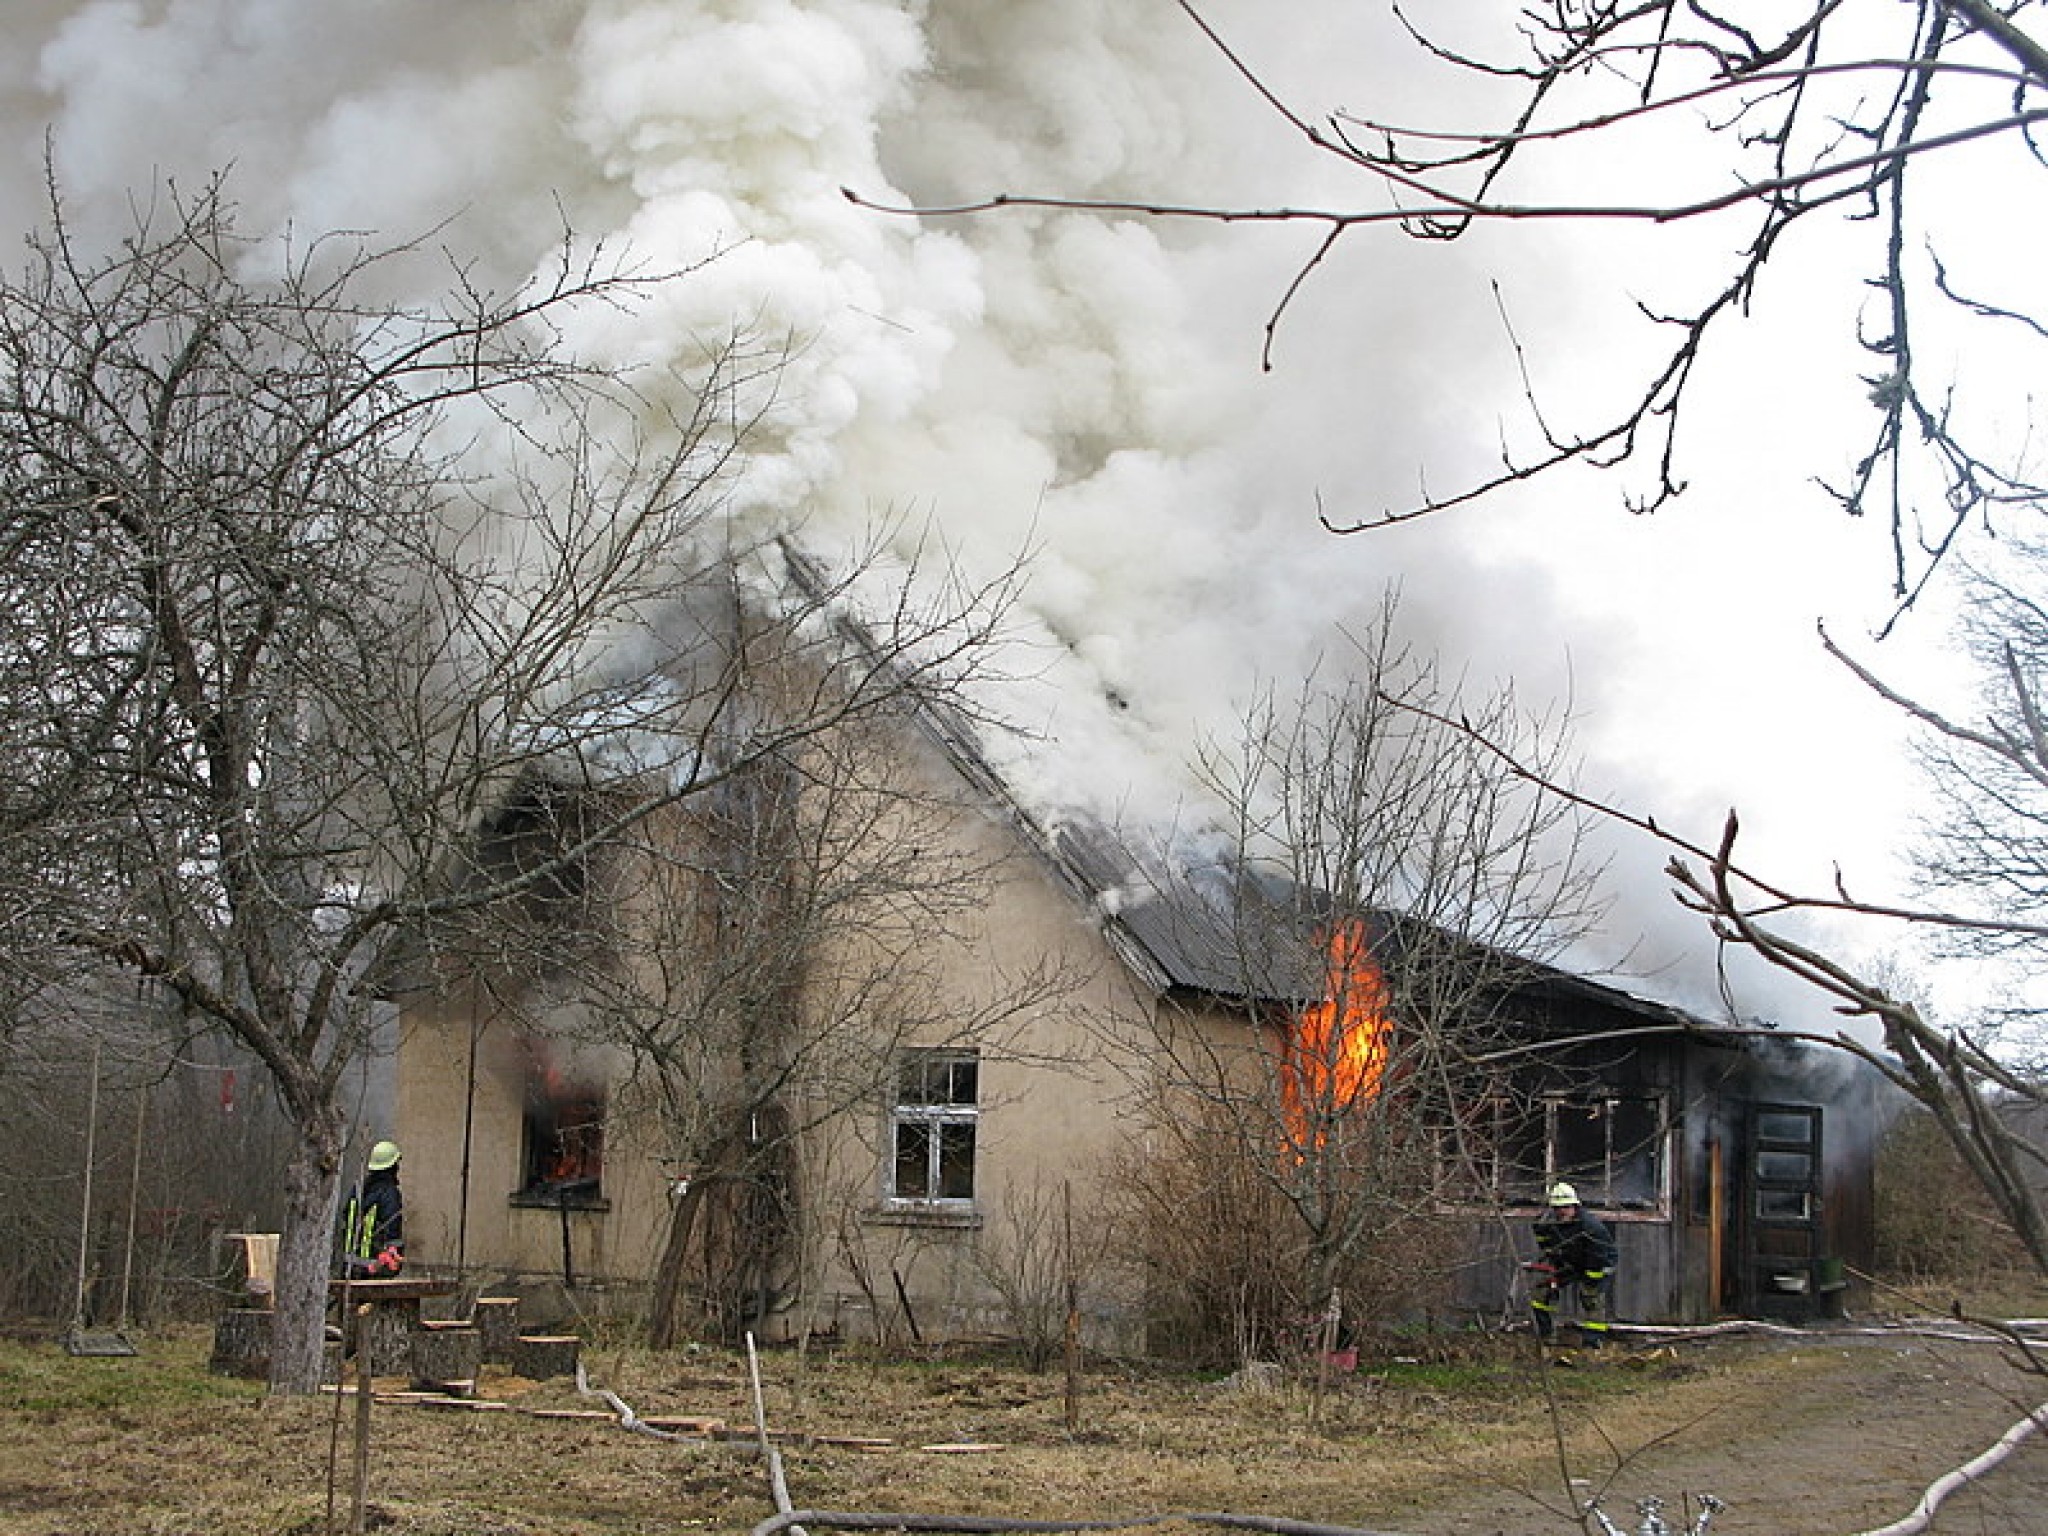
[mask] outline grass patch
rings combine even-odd
[[[1810,1398],[1833,1434],[1847,1374],[1896,1352],[1720,1343],[1690,1352],[1613,1350],[1577,1370],[1557,1370],[1525,1340],[1498,1339],[1371,1358],[1320,1385],[1297,1372],[1262,1390],[1185,1372],[1091,1361],[1070,1432],[1062,1376],[1031,1373],[1000,1357],[882,1358],[865,1351],[762,1351],[763,1396],[800,1506],[1076,1519],[1202,1509],[1386,1529],[1428,1530],[1418,1516],[1484,1489],[1509,1490],[1532,1510],[1562,1498],[1559,1441],[1574,1475],[1604,1479],[1641,1448],[1768,1431],[1765,1453],[1775,1454]],[[106,1536],[204,1530],[211,1536],[324,1532],[331,1497],[347,1504],[353,1453],[335,1397],[283,1399],[206,1372],[209,1331],[139,1336],[139,1357],[72,1360],[52,1342],[0,1342],[0,1536]],[[678,1530],[740,1536],[774,1508],[751,1437],[752,1399],[745,1356],[709,1348],[659,1355],[610,1338],[586,1345],[588,1377],[648,1419],[666,1414],[722,1418],[731,1436],[662,1443],[598,1418],[552,1418],[528,1410],[595,1409],[568,1381],[532,1382],[486,1373],[482,1394],[506,1406],[491,1413],[376,1405],[369,1448],[374,1528],[391,1536],[673,1536]],[[1913,1396],[1884,1387],[1855,1395],[1859,1405],[1912,1405]]]
[[[263,1397],[261,1385],[211,1375],[183,1349],[173,1349],[163,1358],[151,1358],[149,1349],[133,1357],[72,1357],[55,1346],[0,1345],[0,1414],[18,1414],[49,1419],[72,1415],[110,1415],[129,1422],[144,1422],[153,1415],[207,1407],[225,1402],[249,1402]]]

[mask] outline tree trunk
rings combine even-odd
[[[669,1350],[677,1344],[681,1312],[681,1297],[696,1216],[703,1199],[705,1182],[694,1179],[688,1189],[672,1202],[668,1231],[654,1277],[648,1322],[648,1345],[657,1350]]]
[[[285,1169],[286,1205],[279,1249],[269,1390],[282,1396],[318,1393],[322,1381],[328,1286],[332,1260],[333,1230],[341,1182],[343,1135],[342,1116],[329,1106],[296,1123],[298,1135]]]

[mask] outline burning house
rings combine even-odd
[[[1614,1306],[1624,1320],[1704,1322],[1732,1314],[1802,1322],[1842,1311],[1856,1270],[1868,1271],[1874,1242],[1872,1176],[1880,1084],[1874,1071],[1825,1049],[1715,1027],[1672,1007],[1561,973],[1528,976],[1507,1002],[1508,1038],[1482,1066],[1491,1088],[1479,1098],[1492,1117],[1457,1202],[1469,1248],[1454,1290],[1467,1306],[1489,1306],[1511,1291],[1547,1183],[1567,1179],[1615,1231],[1621,1254]]]
[[[644,1308],[650,1283],[691,1290],[713,1319],[770,1337],[806,1329],[925,1338],[1016,1333],[1022,1277],[1046,1264],[1061,1212],[1087,1234],[1085,1326],[1098,1346],[1140,1351],[1156,1318],[1129,1230],[1112,1224],[1134,1145],[1156,1143],[1160,1109],[1184,1123],[1223,1104],[1276,1159],[1362,1193],[1354,1207],[1321,1210],[1333,1252],[1370,1225],[1429,1257],[1430,1287],[1415,1300],[1438,1315],[1520,1316],[1518,1273],[1546,1184],[1567,1177],[1618,1232],[1622,1258],[1614,1305],[1621,1319],[1697,1322],[1732,1313],[1806,1320],[1839,1306],[1871,1247],[1873,1083],[1846,1066],[1551,967],[1521,962],[1383,912],[1336,915],[1295,889],[1216,866],[1164,875],[1102,826],[1035,824],[961,741],[939,732],[903,749],[924,783],[964,814],[893,833],[935,859],[943,842],[987,877],[979,896],[898,949],[865,932],[832,940],[799,970],[744,982],[751,1008],[790,1021],[780,1035],[714,1033],[714,1012],[694,993],[695,1064],[663,1079],[572,979],[475,972],[464,985],[423,988],[407,1001],[397,1073],[413,1260],[521,1291],[575,1291],[577,1310]],[[686,921],[707,972],[736,941],[729,904]],[[829,1005],[823,991],[858,970],[859,1006]],[[995,996],[990,978],[1065,978]]]
[[[1375,1219],[1404,1228],[1432,1254],[1432,1279],[1413,1299],[1442,1314],[1520,1317],[1521,1267],[1549,1185],[1566,1179],[1615,1231],[1622,1255],[1614,1302],[1622,1319],[1697,1323],[1735,1314],[1801,1322],[1840,1313],[1872,1260],[1874,1147],[1884,1091],[1878,1074],[1850,1055],[1752,1030],[1718,1026],[1667,1003],[1511,956],[1388,912],[1330,915],[1314,894],[1235,878],[1181,878],[1122,908],[1109,925],[1125,963],[1144,976],[1157,1012],[1191,1018],[1235,1017],[1274,1099],[1266,1132],[1291,1160],[1320,1160],[1312,1179],[1410,1181],[1413,1192],[1379,1202]],[[1069,834],[1062,837],[1070,867],[1099,879],[1118,857]],[[1154,1026],[1142,1038],[1171,1057],[1175,1031]],[[1226,1068],[1196,1094],[1216,1098]]]

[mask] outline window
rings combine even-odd
[[[569,1071],[543,1043],[528,1043],[524,1098],[521,1183],[513,1198],[515,1203],[580,1206],[601,1206],[606,1099],[603,1085],[588,1074]]]
[[[890,1124],[889,1158],[885,1171],[886,1199],[894,1205],[966,1209],[973,1202],[978,1102],[978,1057],[972,1052],[912,1050],[899,1059]]]
[[[1806,1225],[1816,1220],[1816,1196],[1818,1192],[1820,1112],[1814,1108],[1759,1107],[1753,1122],[1752,1177],[1756,1218],[1760,1223]]]
[[[1660,1104],[1655,1099],[1612,1096],[1547,1099],[1546,1109],[1550,1124],[1550,1170],[1554,1177],[1571,1181],[1587,1205],[1609,1210],[1662,1211],[1665,1201],[1665,1141]]]
[[[1667,1213],[1669,1195],[1668,1131],[1661,1098],[1587,1092],[1549,1094],[1533,1101],[1500,1094],[1484,1099],[1465,1119],[1465,1146],[1477,1155],[1478,1197],[1514,1205],[1540,1205],[1553,1182],[1570,1181],[1587,1206],[1610,1212]]]

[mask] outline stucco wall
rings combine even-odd
[[[912,1317],[924,1337],[1011,1333],[1014,1322],[984,1271],[993,1262],[1048,1264],[1051,1212],[1070,1205],[1079,1249],[1099,1247],[1103,1232],[1100,1174],[1125,1132],[1121,1103],[1132,1087],[1098,1045],[1104,1026],[1141,1016],[1148,1003],[1076,899],[1001,812],[987,805],[922,738],[900,742],[899,768],[922,794],[952,798],[958,818],[923,817],[886,835],[936,839],[994,872],[984,900],[919,947],[926,1033],[894,1038],[883,1021],[875,1029],[883,1044],[960,1046],[963,1021],[998,1016],[973,1034],[982,1059],[973,1211],[931,1219],[882,1201],[888,1103],[880,1080],[801,1142],[799,1207],[805,1224],[795,1285],[757,1329],[770,1338],[807,1327],[907,1335]],[[398,1067],[398,1122],[405,1144],[410,1245],[417,1263],[464,1267],[488,1283],[558,1279],[563,1275],[563,1217],[567,1216],[571,1272],[581,1286],[636,1293],[651,1279],[666,1222],[669,1176],[617,1115],[608,1126],[601,1208],[525,1209],[511,1197],[521,1181],[523,1054],[517,1025],[480,999],[418,996],[405,1009]],[[1082,1298],[1097,1343],[1135,1338],[1125,1287],[1106,1268],[1089,1267]],[[874,957],[850,952],[829,956],[819,973],[855,971]]]
[[[1127,1134],[1128,1062],[1112,1058],[1101,1042],[1143,1016],[1153,1002],[1113,953],[1089,912],[1002,809],[967,786],[931,741],[903,742],[898,765],[920,792],[951,801],[964,812],[944,829],[952,850],[991,873],[986,898],[932,938],[935,984],[958,1006],[936,1010],[926,1029],[898,1042],[906,1047],[975,1045],[980,1055],[973,1210],[910,1210],[885,1200],[889,1095],[881,1091],[812,1137],[804,1152],[814,1203],[804,1296],[771,1323],[784,1332],[808,1327],[898,1338],[935,1337],[1015,1336],[1024,1327],[989,1276],[992,1268],[1036,1300],[1063,1270],[1066,1214],[1071,1211],[1085,1328],[1096,1344],[1127,1347],[1139,1332],[1128,1280],[1101,1260],[1107,1242],[1102,1181]],[[985,1020],[963,1040],[961,1021]]]
[[[652,1247],[665,1194],[659,1171],[615,1126],[608,1129],[601,1204],[589,1210],[522,1206],[516,1197],[522,1180],[524,1088],[528,1061],[516,1026],[485,1004],[460,996],[406,1011],[398,1063],[398,1113],[403,1145],[409,1258],[417,1264],[466,1268],[487,1284],[513,1280],[563,1280],[598,1289],[643,1283],[652,1266]]]

